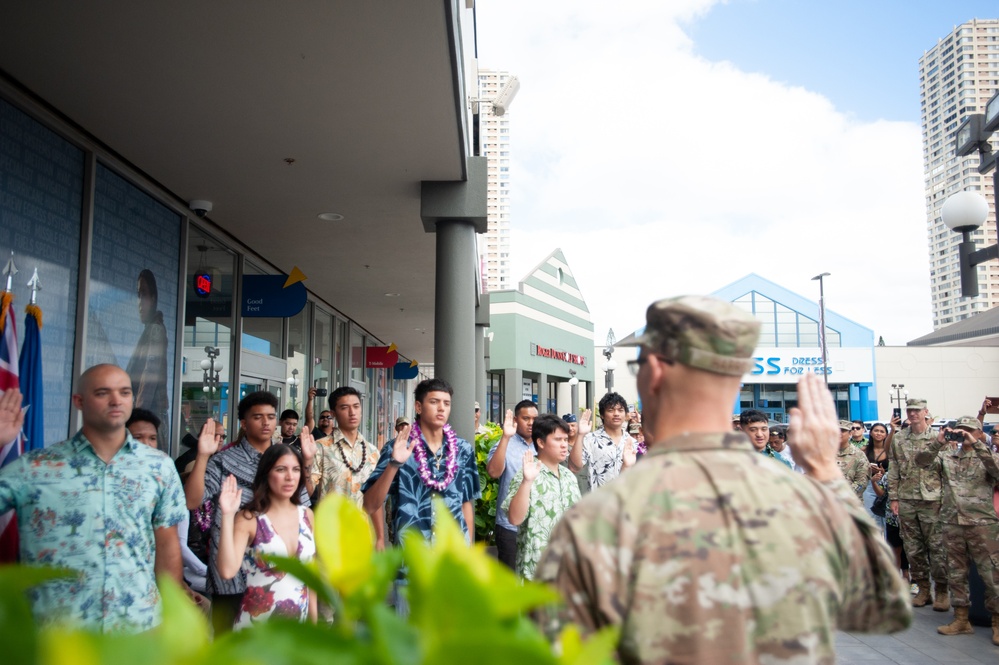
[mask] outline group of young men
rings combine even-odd
[[[502,437],[491,452],[487,471],[503,485],[497,529],[502,559],[526,576],[556,585],[565,602],[542,610],[535,619],[554,639],[570,621],[587,634],[610,624],[619,626],[618,658],[623,662],[834,662],[834,629],[888,631],[904,628],[911,620],[910,598],[888,547],[836,464],[838,429],[832,398],[815,376],[802,378],[788,436],[800,474],[756,451],[744,434],[730,432],[729,415],[744,373],[750,371],[760,323],[732,303],[694,296],[659,301],[650,305],[637,359],[629,363],[642,398],[645,438],[654,443],[638,463],[637,445],[624,428],[628,413],[623,399],[609,394],[598,405],[604,426],[592,433],[589,412],[572,424],[522,402],[505,417]],[[102,365],[83,374],[74,401],[83,414],[84,427],[72,440],[27,455],[0,471],[0,510],[15,507],[28,535],[21,547],[26,561],[60,564],[83,570],[81,579],[41,586],[34,606],[40,618],[68,617],[93,628],[142,630],[157,624],[158,600],[153,572],[163,570],[181,579],[176,525],[208,507],[208,529],[217,530],[218,510],[211,511],[222,477],[236,475],[245,500],[256,462],[277,434],[276,402],[264,392],[246,396],[237,409],[244,437],[222,448],[213,422],[202,428],[185,485],[165,454],[137,443],[124,427],[132,409],[130,380],[120,369]],[[310,473],[307,491],[320,502],[332,491],[358,500],[376,523],[388,500],[390,543],[411,527],[432,540],[436,518],[431,497],[440,495],[470,541],[474,540],[474,503],[480,496],[474,450],[448,426],[452,392],[446,381],[431,378],[415,388],[415,422],[399,424],[397,436],[378,453],[359,433],[360,398],[347,387],[330,394],[330,410],[338,425],[317,443],[307,426],[297,438]],[[0,397],[0,438],[18,428],[20,398],[12,390]],[[223,615],[240,586],[218,579],[208,563],[214,608]],[[574,472],[586,467],[591,491],[581,497]],[[128,558],[128,565],[106,566],[111,550]]]
[[[575,474],[586,468],[585,490],[597,489],[634,464],[638,455],[637,443],[625,427],[628,417],[627,403],[618,393],[608,393],[597,403],[603,426],[592,431],[591,411],[585,411],[578,420],[572,413],[562,418],[554,414],[538,415],[537,404],[525,399],[506,412],[501,438],[490,449],[487,459],[487,474],[499,480],[496,512],[495,535],[498,559],[527,579],[532,579],[541,554],[547,545],[552,530],[564,512],[582,497],[581,483]]]

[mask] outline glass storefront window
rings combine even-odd
[[[71,395],[73,382],[80,248],[80,226],[84,185],[84,152],[77,147],[12,105],[0,99],[0,248],[4,265],[12,252],[19,271],[12,285],[19,343],[24,344],[25,305],[30,301],[30,290],[26,285],[36,267],[44,289],[38,292],[36,302],[43,314],[42,343],[43,404],[30,407],[44,409],[44,435],[44,441],[31,441],[30,446],[50,445],[67,438],[70,433]],[[135,274],[130,279],[130,314],[135,317]]]
[[[234,314],[233,310],[234,280],[237,256],[219,242],[192,225],[188,235],[188,266],[185,284],[185,314],[182,359],[181,426],[180,437],[190,445],[196,438],[202,424],[210,417],[218,418],[227,428],[230,399]]]
[[[285,408],[289,408],[298,412],[300,422],[304,422],[304,405],[308,397],[311,364],[308,360],[310,345],[310,332],[311,328],[309,318],[312,307],[311,303],[307,303],[303,310],[289,319],[288,338],[288,397]]]
[[[283,345],[285,319],[281,318],[267,317],[243,317],[242,322],[242,351],[252,351],[259,354],[276,358],[284,358]],[[247,260],[244,264],[244,274],[253,275],[269,274]]]
[[[85,344],[85,367],[107,362],[124,368],[131,377],[135,407],[150,411],[160,420],[159,445],[163,450],[170,450],[170,420],[176,350],[181,217],[103,164],[99,164],[96,171],[87,328]]]
[[[331,314],[317,307],[315,313],[313,330],[314,334],[314,352],[312,374],[313,385],[332,391],[335,386],[333,382],[333,356],[331,347],[333,340],[333,318]],[[325,404],[324,400],[320,400],[321,404]],[[318,412],[314,415],[318,416]]]

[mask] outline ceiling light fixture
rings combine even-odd
[[[333,212],[325,212],[319,214],[318,217],[320,220],[333,222],[338,221],[342,221],[345,217],[341,214]]]

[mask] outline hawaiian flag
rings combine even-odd
[[[0,297],[0,390],[19,389],[19,371],[15,313],[13,307],[13,294],[4,291]],[[11,562],[16,561],[19,546],[15,513],[10,511],[0,516],[0,562]],[[0,467],[4,466],[18,457],[22,451],[22,436],[18,435],[12,442],[0,442]]]

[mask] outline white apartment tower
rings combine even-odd
[[[980,247],[997,242],[996,210],[991,173],[983,176],[978,173],[979,158],[977,154],[962,158],[955,155],[954,142],[957,126],[970,114],[984,112],[986,103],[999,87],[999,19],[973,19],[956,28],[919,59],[924,167],[933,318],[934,330],[999,304],[999,261],[990,261],[978,267],[980,297],[962,299],[957,247],[961,236],[945,226],[940,213],[943,203],[950,195],[963,190],[978,190],[989,201],[990,213],[985,225],[972,235]]]
[[[510,273],[510,208],[509,204],[510,180],[510,111],[501,116],[494,115],[491,103],[479,103],[481,155],[487,157],[488,175],[488,204],[487,219],[488,229],[482,244],[480,237],[479,254],[485,291],[507,290],[513,288]],[[479,70],[479,100],[495,99],[511,74],[503,71]]]

